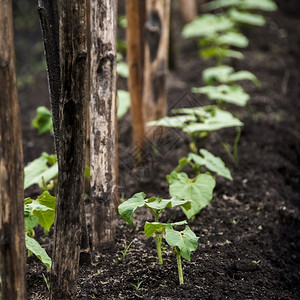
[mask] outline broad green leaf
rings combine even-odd
[[[191,115],[184,115],[180,116],[176,115],[178,116],[168,117],[168,116],[156,121],[152,121],[147,123],[147,126],[157,126],[174,127],[183,128],[186,124],[186,122],[195,121],[198,119],[195,116]]]
[[[182,37],[187,38],[205,36],[210,36],[218,32],[228,31],[234,27],[234,23],[227,17],[225,15],[221,16],[218,16],[210,14],[205,14],[199,17],[198,17],[193,21],[184,26],[182,33]]]
[[[247,47],[249,42],[246,36],[241,33],[235,32],[227,32],[220,34],[215,40],[218,45],[225,45],[232,46],[236,47],[243,48]]]
[[[128,66],[125,62],[119,61],[121,62],[117,62],[117,74],[121,76],[121,77],[128,78],[129,74]]]
[[[202,74],[203,80],[206,84],[212,84],[215,82],[227,83],[228,79],[228,76],[234,72],[234,68],[231,67],[226,65],[218,65],[220,66],[212,67],[208,68],[204,70]]]
[[[36,240],[32,238],[25,234],[25,240],[26,248],[38,257],[49,270],[51,267],[52,262],[51,259],[46,252]]]
[[[173,109],[172,111],[173,113],[182,114],[196,115],[199,118],[205,118],[209,117],[213,108],[212,106],[204,106],[202,107],[184,108],[177,109]],[[184,117],[188,120],[185,121],[194,121],[197,119],[195,118],[188,118]]]
[[[41,106],[37,108],[35,117],[32,121],[32,127],[37,128],[40,135],[44,133],[49,132],[53,134],[53,127],[51,113],[49,109],[43,106]]]
[[[179,206],[183,207],[187,210],[191,208],[191,204],[189,200],[185,200],[179,199],[176,197],[174,197],[170,199],[164,199],[154,197],[147,199],[145,202],[145,206],[156,210],[160,211],[166,208],[167,207],[172,207]]]
[[[25,224],[25,232],[29,232],[30,231],[38,224],[39,218],[37,216],[29,214],[30,215],[25,216],[24,220]]]
[[[232,181],[232,177],[230,171],[225,165],[221,158],[215,156],[211,153],[208,151],[204,149],[200,149],[199,153],[203,156],[196,155],[198,154],[190,153],[188,155],[188,159],[192,160],[197,164],[201,166],[204,166],[210,171],[217,173],[217,175],[222,176]]]
[[[132,221],[133,214],[136,209],[145,205],[145,197],[146,197],[145,193],[141,192],[140,193],[136,193],[133,197],[123,202],[118,208],[119,213],[123,218],[123,219],[131,225],[134,225],[133,220]]]
[[[227,7],[236,7],[242,10],[252,10],[250,9],[259,10],[270,11],[274,11],[278,8],[277,7],[276,3],[272,0],[215,0],[210,2],[203,5],[202,8],[206,11]]]
[[[49,192],[46,191],[35,200],[31,199],[32,198],[27,198],[24,200],[25,204],[25,215],[26,217],[26,212],[30,211],[30,214],[35,216],[38,217],[38,223],[47,231],[49,231],[54,221],[55,215],[55,211],[56,199],[57,198],[50,195]]]
[[[188,222],[184,221],[172,223],[166,224],[168,223],[150,222],[146,221],[144,228],[144,232],[148,239],[153,233],[160,232],[166,231],[165,230],[166,226],[168,225],[173,227],[174,226],[186,225],[187,223]]]
[[[228,78],[228,82],[234,82],[243,80],[247,80],[252,81],[255,85],[260,86],[260,83],[256,76],[252,73],[248,71],[244,70],[242,70],[229,75]]]
[[[130,95],[128,91],[122,90],[118,90],[118,96],[117,101],[118,105],[117,112],[117,118],[119,119],[123,117],[126,114],[130,107]]]
[[[213,194],[213,190],[215,186],[215,179],[211,175],[203,174],[198,175],[195,179],[190,179],[186,173],[178,173],[174,171],[166,177],[170,185],[169,188],[169,192],[172,197],[178,197],[178,198],[191,201],[191,209],[187,210],[183,207],[182,208],[185,214],[189,219],[195,215],[203,208],[208,205],[212,198]]]
[[[243,12],[241,12],[235,9],[231,9],[229,12],[229,15],[231,19],[235,22],[246,24],[250,25],[261,26],[265,25],[266,22],[264,17],[260,15],[251,13]]]
[[[167,225],[166,230],[166,242],[172,247],[177,247],[180,251],[180,255],[185,259],[189,261],[190,261],[190,258],[191,252],[196,250],[198,246],[198,239],[199,239],[195,234],[190,228],[190,227],[186,225],[184,230],[179,232],[179,231],[174,230],[171,226]]]
[[[215,86],[208,86],[197,88],[192,88],[192,92],[195,93],[201,93],[207,95],[208,99],[214,100],[221,101],[234,104],[240,106],[245,106],[250,97],[244,90],[241,86],[237,85],[230,85],[221,84],[223,85]]]
[[[37,184],[39,184],[42,180],[43,177],[46,183],[57,176],[58,174],[58,167],[57,163],[56,163],[49,167],[47,164],[49,159],[50,158],[46,156],[46,153],[43,153],[40,157],[34,160],[30,163],[24,168],[24,190],[32,185]]]
[[[233,71],[235,70],[231,67],[226,65],[222,65],[218,66],[205,69],[202,74],[203,80],[206,84],[212,84],[216,82],[224,83],[237,82],[235,81],[245,80],[249,80],[256,84],[256,85],[260,85],[260,84],[255,75],[252,73],[248,71],[244,70],[236,72]]]
[[[244,58],[243,54],[239,51],[229,49],[215,46],[216,47],[211,47],[204,49],[200,50],[200,56],[206,59],[208,59],[212,57],[222,58],[222,59],[226,58],[230,58],[243,59]]]
[[[183,127],[183,131],[189,134],[191,134],[197,132],[208,132],[223,129],[223,128],[234,127],[242,126],[243,124],[240,120],[236,118],[229,112],[218,109],[214,112],[216,113],[209,118],[208,118],[202,123],[192,123],[188,124],[184,129]]]

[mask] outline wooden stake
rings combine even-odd
[[[185,22],[183,23],[188,23],[192,21],[196,18],[198,12],[197,11],[197,0],[179,0],[180,9],[183,21]]]
[[[58,190],[54,231],[54,244],[52,256],[52,271],[50,300],[75,299],[76,295],[78,270],[79,266],[80,248],[82,237],[82,226],[84,214],[83,208],[85,160],[86,130],[86,122],[88,95],[88,79],[87,28],[87,0],[76,0],[70,1],[58,0],[59,22],[59,37],[61,88],[59,107],[59,136],[58,165],[59,169]]]
[[[116,160],[116,72],[116,24],[115,1],[107,0],[101,1],[93,0],[91,3],[91,65],[91,98],[90,109],[91,131],[90,137],[91,155],[91,189],[92,211],[92,243],[94,251],[99,249],[101,243],[113,241],[115,237],[115,207],[117,203]]]
[[[129,71],[128,85],[131,101],[131,108],[130,108],[133,130],[133,153],[136,157],[138,161],[142,158],[140,157],[144,142],[144,126],[142,104],[142,94],[143,72],[143,44],[144,26],[145,0],[126,0],[126,6],[127,28],[126,34],[127,44],[127,60]]]
[[[9,300],[21,300],[25,299],[26,292],[25,287],[25,267],[26,257],[24,237],[24,194],[23,171],[23,158],[18,99],[17,87],[15,69],[15,56],[14,52],[12,4],[10,0],[2,0],[0,3],[0,270],[2,299]]]

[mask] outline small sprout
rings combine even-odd
[[[132,284],[135,288],[135,289],[137,292],[140,288],[143,281],[142,280],[138,280],[137,284],[135,285],[136,284]]]
[[[233,218],[232,223],[233,225],[237,225],[238,221],[234,219]]]
[[[220,242],[219,241],[218,245],[223,246],[232,244],[232,242],[228,240],[226,240],[226,241],[222,243]]]
[[[124,262],[125,262],[126,255],[130,247],[133,243],[135,240],[134,238],[127,246],[126,239],[125,241],[124,250],[122,251],[120,251],[122,255],[121,257],[118,257],[118,260]]]
[[[259,265],[261,261],[259,260],[253,260],[252,263],[256,265]]]
[[[258,228],[258,230],[262,230],[263,229],[262,225],[259,225]]]

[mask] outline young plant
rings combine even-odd
[[[35,200],[28,197],[24,201],[24,207],[25,229],[25,243],[28,250],[29,255],[32,253],[36,255],[46,266],[47,268],[51,268],[51,259],[46,252],[34,238],[35,233],[34,228],[38,224],[44,228],[45,232],[49,232],[50,228],[54,222],[55,214],[56,197],[51,196],[47,190],[41,195]]]
[[[146,221],[144,227],[144,232],[147,238],[154,236],[156,243],[157,252],[159,264],[163,264],[161,251],[162,249],[162,241],[165,237],[166,242],[171,246],[176,256],[177,260],[179,280],[179,284],[183,284],[183,277],[181,257],[190,261],[190,256],[191,252],[196,250],[198,245],[198,238],[188,226],[186,221],[171,223],[163,223],[159,222],[159,215],[168,207],[181,206],[184,210],[189,210],[191,207],[190,201],[184,200],[179,200],[178,198],[164,199],[153,197],[145,200],[146,195],[143,193],[137,193],[130,199],[122,203],[119,207],[119,213],[129,224],[133,225],[133,212],[139,207],[148,207],[154,216],[155,222],[150,222]],[[173,228],[176,226],[181,226],[185,224],[185,229],[182,231],[178,231]]]
[[[39,133],[39,134],[43,134],[47,132],[51,132],[49,133],[53,134],[53,127],[51,113],[49,109],[43,106],[41,106],[37,108],[35,117],[32,121],[32,127],[37,128]]]
[[[168,207],[173,207],[178,206],[185,207],[186,210],[190,209],[191,205],[189,200],[181,200],[177,198],[168,199],[164,199],[153,197],[146,199],[146,195],[142,192],[136,194],[131,198],[119,205],[118,209],[119,213],[123,218],[127,222],[134,227],[133,218],[133,214],[137,208],[144,207],[148,208],[154,216],[154,223],[150,223],[146,222],[145,227],[145,234],[148,236],[146,232],[150,232],[146,229],[149,229],[149,224],[151,224],[151,230],[153,230],[150,236],[154,233],[159,264],[163,263],[161,251],[162,249],[162,240],[165,229],[165,225],[163,223],[159,223],[159,217],[162,212]]]
[[[190,145],[191,151],[197,154],[198,150],[197,143],[198,139],[203,139],[207,137],[211,132],[222,129],[230,127],[238,127],[244,125],[241,121],[236,118],[229,112],[222,110],[216,106],[204,106],[202,107],[188,108],[176,109],[171,112],[177,114],[168,118],[168,116],[156,121],[149,122],[147,125],[150,126],[156,126],[175,127],[180,128],[184,132],[190,137],[192,141]]]

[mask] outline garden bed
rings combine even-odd
[[[300,21],[294,10],[290,9],[291,1],[280,5],[278,11],[266,15],[268,22],[265,27],[243,28],[250,41],[250,46],[243,52],[246,59],[232,62],[236,70],[246,69],[254,73],[262,83],[261,88],[248,83],[242,85],[252,97],[247,107],[234,110],[244,124],[239,146],[239,166],[235,166],[226,154],[220,141],[233,144],[235,130],[227,129],[211,136],[207,141],[206,147],[224,160],[232,172],[233,182],[218,177],[213,200],[189,223],[192,230],[200,237],[198,250],[192,253],[191,262],[183,261],[184,285],[178,285],[176,258],[170,249],[163,253],[164,265],[158,266],[154,240],[148,239],[142,234],[143,224],[150,217],[143,209],[135,215],[136,228],[132,228],[119,217],[116,242],[105,246],[97,256],[97,262],[91,266],[81,266],[78,283],[78,299],[291,299],[300,299],[300,202],[299,198],[300,188],[300,84]],[[169,197],[166,176],[176,167],[178,159],[188,154],[189,140],[176,130],[169,130],[165,138],[147,146],[145,165],[137,167],[131,164],[130,117],[128,113],[119,123],[119,186],[126,199],[137,192],[143,191],[149,196]],[[181,41],[179,32],[176,32],[177,58],[177,68],[171,72],[168,87],[169,108],[208,104],[199,96],[194,96],[188,92],[192,86],[201,86],[201,72],[209,64],[197,57],[197,40]],[[24,144],[24,154],[26,163],[39,156],[42,151],[54,152],[50,135],[38,136],[30,126],[30,118],[37,107],[48,102],[46,75],[40,74],[35,85],[24,90],[20,95]],[[27,284],[29,299],[47,299],[48,292],[43,275],[49,277],[46,268],[33,256],[28,259]],[[182,211],[174,209],[167,215],[166,220],[178,221],[182,220]],[[134,239],[123,262],[121,251]],[[51,234],[44,244],[51,257]],[[37,193],[33,188],[31,194]]]

